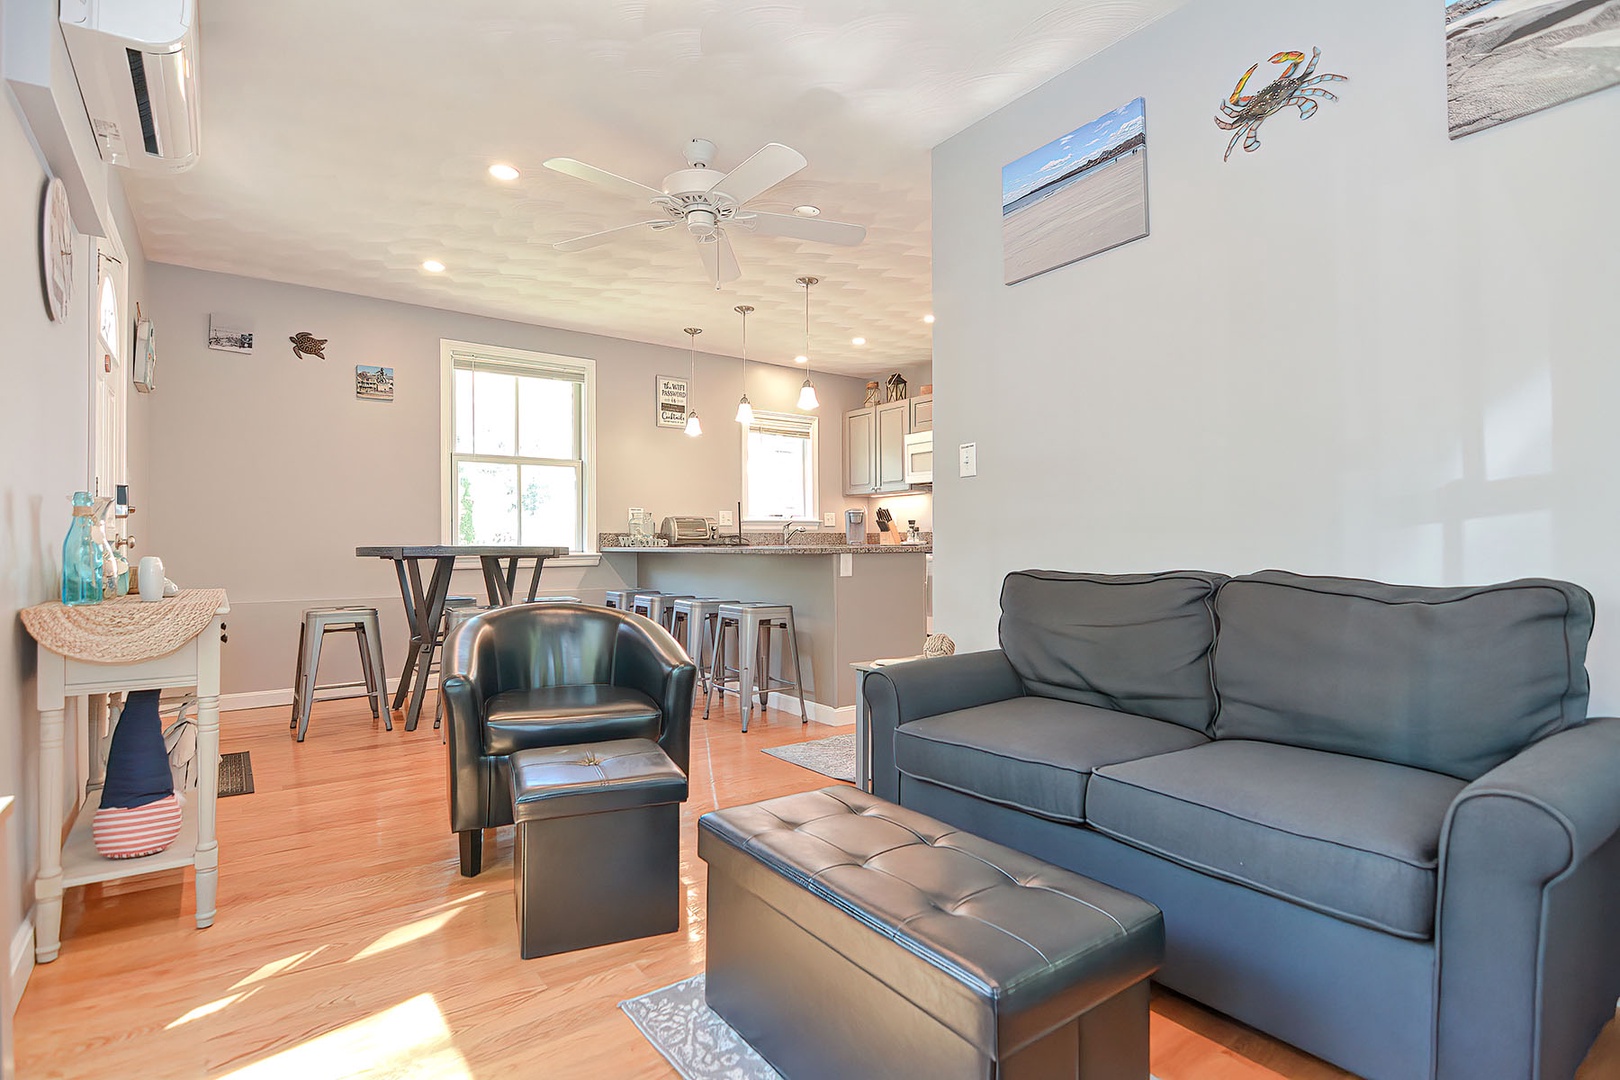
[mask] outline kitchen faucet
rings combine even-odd
[[[793,536],[809,531],[807,526],[796,526],[790,521],[784,523],[782,540],[783,546],[790,545]]]

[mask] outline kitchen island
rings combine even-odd
[[[603,547],[601,551],[627,584],[668,593],[792,604],[799,641],[809,717],[824,723],[850,724],[854,721],[855,675],[850,665],[858,660],[920,653],[926,637],[926,556],[932,551],[929,544],[856,545],[811,542],[787,545],[766,543],[741,546]],[[797,713],[797,700],[778,696],[770,704]]]

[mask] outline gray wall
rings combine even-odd
[[[1033,566],[1120,572],[1192,566],[1237,573],[1269,566],[1418,583],[1482,582],[1536,574],[1568,578],[1594,591],[1599,613],[1616,610],[1620,581],[1613,540],[1620,522],[1614,463],[1620,459],[1620,365],[1615,364],[1615,282],[1620,279],[1620,138],[1620,90],[1613,89],[1450,143],[1441,5],[1380,0],[1352,6],[1240,0],[1187,6],[940,145],[933,154],[936,430],[945,460],[936,477],[936,627],[970,649],[994,643],[999,579],[1010,569]],[[1000,166],[1139,95],[1146,95],[1151,237],[1010,288],[1001,282]],[[1261,150],[1221,162],[1227,138],[1210,119],[1240,73],[1276,51],[1321,46],[1321,70],[1347,74],[1340,100],[1303,124],[1292,109],[1264,123]],[[1620,708],[1620,622],[1600,613],[1590,658],[1596,711]],[[955,477],[954,447],[978,443],[978,477]]]
[[[0,899],[0,949],[12,947],[11,932],[32,906],[33,880],[38,868],[38,714],[35,705],[35,647],[15,614],[19,609],[59,597],[61,547],[69,522],[71,492],[87,486],[89,469],[91,329],[94,319],[95,247],[82,235],[75,240],[75,293],[66,322],[51,322],[44,306],[39,261],[39,211],[46,173],[7,93],[0,91],[0,253],[0,378],[4,418],[0,425],[0,614],[7,629],[8,646],[0,655],[0,794],[19,797],[8,823],[9,873],[16,890]],[[131,300],[144,288],[145,265],[138,238],[129,221],[117,180],[112,181],[110,194],[131,267]],[[65,752],[70,763],[81,754],[83,745],[70,715]],[[73,783],[68,783],[66,806],[74,806]]]
[[[439,382],[441,338],[593,358],[598,364],[598,524],[603,531],[623,530],[632,504],[663,514],[710,514],[733,507],[741,493],[741,436],[732,418],[741,388],[740,360],[699,353],[695,400],[706,430],[697,440],[653,424],[655,375],[688,375],[688,351],[155,263],[150,267],[151,307],[163,341],[158,390],[149,400],[148,488],[138,521],[143,553],[159,555],[177,583],[226,587],[233,607],[223,680],[226,694],[290,688],[299,613],[306,607],[335,602],[376,604],[384,614],[389,670],[397,672],[407,633],[389,564],[355,559],[358,544],[440,543]],[[864,381],[819,374],[821,509],[841,513],[842,412],[858,406]],[[757,408],[793,412],[803,373],[754,363],[748,373],[748,394]],[[545,571],[544,590],[599,599],[603,590],[627,585],[606,561],[599,568],[554,567]],[[238,319],[258,338],[252,356],[207,350],[205,340],[210,312]],[[355,364],[384,364],[397,370],[394,402],[357,401],[353,387]],[[693,320],[707,329],[702,342],[724,349],[740,338],[740,322],[724,296]],[[287,338],[304,329],[328,340],[326,361],[293,358]],[[358,678],[349,649],[338,649],[330,680]],[[458,574],[457,591],[482,594],[477,574]]]

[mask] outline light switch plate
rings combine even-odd
[[[837,516],[836,512],[824,512],[822,521],[823,527],[835,528],[837,524]]]
[[[718,525],[723,526],[730,526],[734,524],[734,514],[732,510],[727,509],[718,511],[717,520]]]
[[[839,571],[841,577],[848,577],[852,576],[853,566],[852,555],[848,553],[839,554]]]
[[[965,443],[959,445],[959,477],[972,477],[977,475],[976,452],[976,443]]]

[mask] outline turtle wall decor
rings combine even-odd
[[[324,349],[328,340],[316,338],[312,333],[305,331],[292,335],[289,339],[292,345],[295,358],[310,356],[325,360]]]

